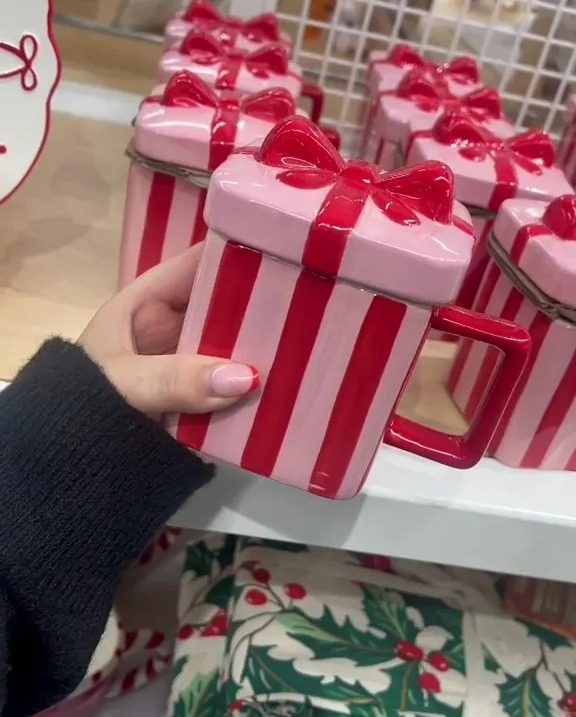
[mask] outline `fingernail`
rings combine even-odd
[[[253,367],[248,365],[231,363],[232,364],[223,364],[212,368],[209,374],[209,384],[212,395],[219,398],[233,398],[245,395],[258,389],[260,384],[258,371]]]

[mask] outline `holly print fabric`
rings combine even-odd
[[[576,647],[565,639],[544,629],[502,615],[492,592],[493,577],[468,579],[465,573],[436,567],[415,577],[416,564],[378,564],[373,556],[359,556],[345,552],[221,535],[209,534],[189,546],[180,597],[180,628],[169,717],[369,717],[556,717],[562,715],[576,717]]]

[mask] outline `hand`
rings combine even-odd
[[[227,408],[259,386],[258,372],[252,367],[209,356],[175,354],[186,310],[204,245],[197,245],[181,256],[160,265],[143,275],[113,298],[99,310],[81,336],[79,342],[130,404],[142,412],[153,415],[166,412],[207,413]]]

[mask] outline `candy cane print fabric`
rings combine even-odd
[[[60,70],[59,58],[52,31],[52,0],[18,0],[18,2],[5,2],[0,4],[0,99],[2,110],[0,117],[0,202],[6,200],[23,182],[40,156],[49,131],[51,99],[59,78]]]

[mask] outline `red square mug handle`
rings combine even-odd
[[[311,108],[310,118],[313,123],[318,124],[321,118],[324,104],[324,91],[319,87],[310,83],[305,83],[302,85],[301,96],[310,99],[312,107]]]
[[[468,432],[462,435],[453,435],[427,427],[395,414],[390,422],[384,435],[384,443],[455,468],[464,469],[472,467],[478,463],[485,453],[512,393],[526,365],[531,345],[531,338],[527,330],[503,319],[495,318],[454,306],[443,306],[435,309],[432,313],[430,328],[464,338],[483,342],[501,350],[503,357],[492,384],[488,396]]]

